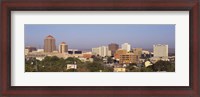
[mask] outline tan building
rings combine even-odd
[[[168,57],[168,45],[156,44],[158,45],[153,45],[153,49],[154,57]]]
[[[132,53],[126,53],[128,54],[124,54],[120,55],[119,63],[122,64],[127,64],[134,63],[138,63],[139,57],[139,56]]]
[[[36,58],[36,59],[41,61],[42,60],[47,56],[48,56],[48,54],[41,52],[30,52],[24,57],[27,59],[32,58]]]
[[[24,52],[26,56],[29,52],[29,49],[25,49]]]
[[[118,64],[115,64],[113,70],[113,72],[126,72],[126,68],[122,65]]]
[[[125,50],[120,49],[116,51],[114,55],[114,58],[118,60],[120,59],[120,55],[125,54],[128,52]]]
[[[139,56],[140,58],[142,54],[142,48],[134,48],[133,51],[134,54]]]
[[[53,36],[50,35],[48,36],[44,39],[44,52],[52,52],[56,50],[55,39]]]
[[[83,58],[91,58],[92,56],[92,54],[83,54]]]
[[[68,45],[64,42],[62,42],[59,46],[59,53],[63,53],[64,54],[68,52]]]
[[[115,67],[114,70],[114,72],[126,72],[126,68],[122,67]]]
[[[108,45],[108,49],[111,51],[111,55],[114,56],[115,52],[119,49],[119,45],[114,43],[112,43]]]

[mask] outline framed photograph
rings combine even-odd
[[[78,96],[112,96],[154,97],[200,97],[200,88],[199,41],[199,0],[109,0],[105,1],[99,0],[50,0],[52,1],[44,0],[39,1],[30,0],[28,1],[20,0],[1,1],[1,31],[0,35],[1,49],[1,96],[5,97],[16,96],[38,96],[36,97],[59,96],[69,97]]]

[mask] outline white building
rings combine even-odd
[[[103,57],[107,56],[111,56],[111,52],[108,48],[107,46],[100,46],[102,47],[92,48],[92,54],[94,55],[98,55]]]
[[[129,43],[125,43],[121,45],[122,49],[127,51],[128,53],[131,49],[131,45]]]
[[[70,69],[77,69],[77,65],[75,64],[67,64],[67,70]]]
[[[78,51],[78,49],[68,49],[68,51]]]
[[[142,50],[142,54],[150,54],[150,52],[146,50]]]
[[[81,54],[92,54],[92,52],[84,52]]]
[[[99,48],[99,47],[95,48],[92,48],[92,54],[95,55],[99,55],[99,51],[100,53]]]
[[[157,45],[153,45],[153,49],[154,57],[168,57],[168,45],[164,45],[158,44]]]
[[[153,65],[150,61],[147,61],[143,64],[145,64],[145,68],[146,67]]]
[[[24,52],[26,56],[29,52],[29,49],[25,49]]]
[[[81,58],[77,58],[79,59],[83,62],[90,61],[88,62],[93,62],[93,58],[87,58],[79,57]]]
[[[44,52],[44,49],[37,49],[37,52]]]

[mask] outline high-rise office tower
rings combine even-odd
[[[44,52],[52,52],[56,50],[56,48],[55,41],[56,41],[54,37],[50,35],[48,35],[44,40]]]
[[[125,44],[122,44],[122,49],[127,51],[128,53],[131,49],[131,45],[127,43],[123,43]]]
[[[64,42],[62,42],[59,46],[59,52],[64,54],[68,52],[68,45]]]
[[[111,55],[114,56],[115,52],[119,49],[119,45],[114,43],[112,43],[108,45],[108,49],[111,51]]]
[[[168,57],[168,45],[164,45],[158,44],[157,45],[153,45],[153,49],[154,57]]]
[[[108,48],[107,46],[99,46],[101,47],[93,48],[92,49],[92,54],[97,55],[104,57],[107,56],[111,56],[111,52]]]

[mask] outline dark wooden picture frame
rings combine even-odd
[[[1,46],[0,51],[1,79],[1,91],[0,96],[3,97],[18,96],[16,97],[27,96],[32,96],[34,97],[43,96],[47,97],[52,96],[56,97],[59,96],[70,96],[68,97],[77,96],[115,96],[119,97],[123,96],[134,97],[200,97],[200,79],[199,50],[199,35],[200,28],[199,21],[200,11],[199,13],[200,6],[199,8],[200,0],[48,0],[5,0],[1,2],[1,25],[0,40]],[[61,11],[66,11],[189,11],[190,21],[190,34],[189,38],[190,38],[189,42],[190,50],[190,71],[190,82],[188,87],[186,86],[62,86],[33,86],[35,87],[29,86],[11,86],[11,50],[12,46],[11,45],[11,11]]]

